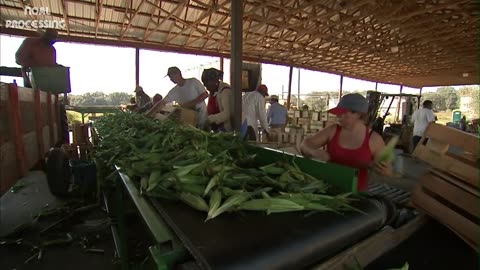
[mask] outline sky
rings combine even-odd
[[[88,92],[99,91],[106,93],[119,92],[128,92],[133,94],[135,87],[135,49],[131,48],[107,46],[62,42],[57,42],[55,46],[57,54],[57,63],[70,68],[70,74],[72,94],[83,94]],[[165,75],[169,66],[176,66],[180,68],[185,78],[194,77],[199,79],[204,68],[220,68],[220,58],[215,57],[147,50],[141,49],[140,54],[140,84],[146,93],[152,96],[157,93],[165,96],[174,85]],[[300,69],[300,84],[301,96],[315,91],[337,91],[340,87],[340,75]],[[268,86],[270,95],[274,94],[282,96],[282,90],[286,97],[288,83],[289,67],[269,64],[262,64],[262,83]],[[0,35],[0,66],[17,67],[14,55],[24,38],[14,36]],[[375,90],[375,82],[365,81],[344,77],[343,84],[343,92],[357,90]],[[378,84],[378,92],[399,93],[400,85]],[[298,69],[294,68],[292,82],[292,94],[296,95],[298,91]],[[15,78],[18,85],[23,86],[23,80],[19,78],[0,76],[0,82],[12,82]],[[419,88],[403,87],[403,93],[412,94],[419,94]],[[229,75],[230,65],[230,60],[224,59],[224,73]],[[428,92],[435,91],[438,87],[425,87],[421,92]],[[229,84],[230,76],[224,76],[224,80]]]

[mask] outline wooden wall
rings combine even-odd
[[[10,188],[17,180],[25,175],[46,153],[59,140],[59,105],[57,96],[46,92],[19,87],[13,84],[8,84],[0,83],[0,194],[2,194]]]

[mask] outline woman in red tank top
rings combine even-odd
[[[388,163],[383,163],[373,164],[374,159],[384,148],[385,144],[381,136],[377,133],[373,132],[368,128],[363,119],[368,111],[368,102],[361,94],[348,94],[342,97],[337,107],[333,108],[328,112],[337,115],[339,124],[329,126],[312,136],[305,139],[301,144],[300,149],[303,155],[308,157],[312,157],[323,161],[327,161],[359,169],[358,182],[358,190],[363,191],[367,189],[368,185],[368,168],[373,167],[379,172],[385,175],[392,175],[392,166]],[[324,146],[328,147],[326,151],[319,149]]]

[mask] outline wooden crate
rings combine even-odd
[[[294,117],[296,118],[300,118],[301,116],[301,111],[296,110],[295,112],[294,110]]]
[[[323,112],[322,111],[321,116],[319,120],[322,121],[328,121],[328,114],[327,112]]]
[[[455,176],[462,181],[479,188],[479,171],[478,167],[479,137],[459,130],[438,124],[433,123],[428,126],[422,139],[415,149],[413,155],[439,170]],[[447,151],[452,147],[457,149],[458,154],[450,153]],[[428,143],[425,145],[422,144],[428,136]]]
[[[477,249],[479,244],[478,237],[480,232],[478,223],[480,210],[478,202],[480,198],[478,190],[471,186],[465,184],[460,180],[447,174],[436,171],[430,171],[424,175],[412,194],[412,204],[448,227],[458,235],[468,244],[473,248]]]
[[[424,175],[415,189],[412,199],[412,204],[444,224],[456,233],[466,242],[476,250],[479,243],[478,236],[480,232],[478,223],[480,210],[478,202],[480,198],[479,191],[479,173],[478,164],[479,152],[478,137],[449,127],[431,123],[427,128],[422,139],[414,151],[413,155],[431,165],[432,169]],[[430,138],[424,146],[425,137]],[[450,151],[453,146],[455,152]]]
[[[310,112],[308,110],[304,110],[302,111],[301,112],[301,118],[309,118],[310,120]]]

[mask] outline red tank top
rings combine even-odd
[[[334,136],[331,141],[327,145],[327,151],[330,157],[330,161],[339,164],[359,169],[358,181],[358,185],[357,187],[358,191],[363,191],[367,189],[368,185],[368,167],[373,159],[373,155],[370,149],[369,144],[370,136],[368,127],[366,129],[365,136],[364,140],[362,144],[359,148],[355,149],[348,149],[341,146],[339,142],[339,138],[342,128],[337,125],[336,131]]]

